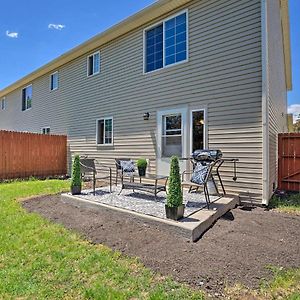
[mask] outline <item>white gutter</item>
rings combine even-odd
[[[262,152],[263,160],[263,183],[262,181],[263,188],[263,192],[262,205],[268,205],[269,201],[269,86],[268,53],[268,47],[267,14],[267,0],[261,0],[261,28],[262,50],[262,120],[263,142],[263,154]]]

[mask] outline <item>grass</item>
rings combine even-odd
[[[0,299],[118,299],[148,299],[152,300],[175,299],[204,299],[204,294],[199,291],[195,291],[168,278],[160,277],[144,267],[135,259],[128,258],[101,245],[94,245],[84,240],[77,234],[66,229],[62,226],[51,223],[36,214],[30,214],[23,210],[18,200],[36,195],[55,194],[69,189],[70,182],[66,181],[54,180],[42,181],[33,180],[0,184]],[[272,267],[274,278],[270,281],[263,281],[259,290],[250,290],[239,284],[227,289],[225,295],[225,299],[271,299],[300,300],[300,269],[284,270]],[[278,209],[295,207],[295,210],[299,209],[299,198],[291,197],[286,204],[286,200],[283,204],[280,199],[272,200],[273,205]]]
[[[300,193],[296,193],[298,194],[288,194],[287,196],[281,197],[275,195],[272,198],[269,205],[270,208],[275,209],[282,212],[298,214],[300,215]]]
[[[137,260],[125,257],[118,252],[114,252],[105,246],[95,245],[83,240],[79,235],[68,230],[62,226],[51,223],[36,214],[29,214],[21,206],[18,200],[36,195],[54,194],[69,189],[69,182],[56,180],[47,181],[28,181],[0,184],[0,299],[7,299],[149,299],[153,300],[168,299],[203,299],[203,293],[195,291],[168,278],[163,278],[154,274],[149,270],[143,267]]]
[[[281,268],[273,267],[270,267],[275,277],[270,281],[262,281],[261,285],[259,290],[252,290],[245,288],[242,284],[237,284],[234,286],[226,289],[226,293],[227,299],[236,300],[242,299],[253,300],[273,300],[277,299],[288,300],[300,300],[300,268],[296,269],[284,270]]]

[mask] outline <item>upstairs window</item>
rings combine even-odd
[[[1,101],[1,108],[0,106],[1,110],[5,110],[6,106],[6,100],[4,96]]]
[[[24,111],[30,109],[32,106],[32,85],[30,85],[22,89],[22,111]]]
[[[50,127],[44,127],[41,129],[41,133],[45,135],[50,135]]]
[[[50,90],[53,91],[58,89],[58,72],[54,72],[54,73],[50,75]]]
[[[167,66],[186,61],[188,57],[188,29],[187,12],[181,13],[173,17],[166,19],[159,24],[145,31],[145,43],[144,47],[145,59],[145,73],[166,67]]]
[[[89,56],[88,55],[87,64],[87,75],[90,76],[97,74],[100,72],[100,52],[97,52],[93,54]]]
[[[96,143],[99,145],[112,145],[113,143],[113,118],[102,118],[104,119],[99,119],[97,120],[96,131]]]

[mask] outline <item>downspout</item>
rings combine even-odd
[[[263,187],[262,204],[267,206],[269,202],[269,78],[268,61],[269,63],[268,54],[268,36],[267,23],[268,25],[267,2],[269,0],[261,0],[261,34],[262,56],[262,123],[263,145],[263,154],[262,152],[263,160],[263,181],[262,183]]]

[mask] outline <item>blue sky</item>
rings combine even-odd
[[[2,0],[0,6],[0,89],[1,89],[17,80],[91,37],[101,32],[130,15],[156,1],[150,0],[114,0],[110,1],[88,0],[83,1],[65,0]],[[292,43],[293,85],[293,91],[288,94],[290,108],[291,112],[300,113],[300,0],[290,0],[291,37]]]

